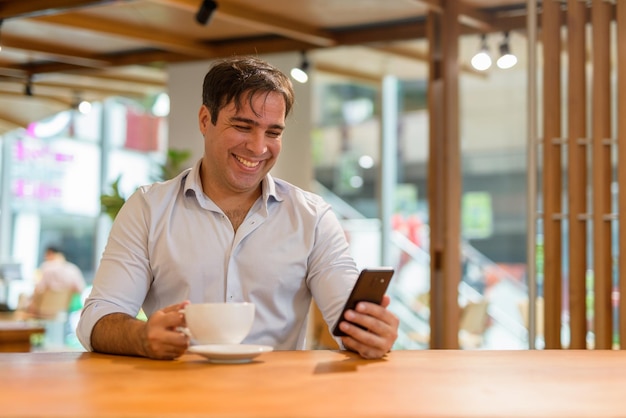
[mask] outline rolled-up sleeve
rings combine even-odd
[[[85,302],[76,331],[78,339],[87,350],[92,351],[91,334],[94,326],[103,317],[112,313],[124,313],[135,317],[140,310],[149,288],[152,275],[149,262],[147,241],[148,231],[147,209],[142,194],[138,191],[131,196],[122,208],[113,224],[94,282],[93,290]]]

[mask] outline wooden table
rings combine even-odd
[[[31,348],[31,336],[34,334],[41,334],[45,332],[45,328],[41,325],[28,322],[4,320],[0,320],[0,352],[28,352]]]
[[[24,353],[0,354],[0,416],[5,417],[240,417],[531,417],[601,417],[626,416],[626,351],[395,351],[382,360],[368,361],[348,353],[333,351],[287,351],[262,354],[251,364],[225,365],[211,364],[198,355],[188,354],[175,361],[163,361],[88,353]]]

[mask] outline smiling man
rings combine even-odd
[[[76,332],[86,349],[107,353],[144,356],[157,359],[172,359],[184,354],[189,345],[189,338],[179,329],[186,324],[180,311],[187,303],[216,302],[253,302],[256,307],[255,323],[243,343],[271,345],[276,349],[291,350],[305,348],[306,325],[311,299],[315,300],[327,323],[332,325],[338,317],[358,274],[343,231],[330,206],[317,195],[302,190],[269,174],[280,153],[286,119],[294,103],[293,90],[290,80],[275,67],[254,57],[234,57],[214,63],[205,77],[198,119],[205,149],[203,157],[192,167],[171,180],[142,187],[131,196],[116,218],[93,284],[93,290],[86,303]],[[340,328],[347,334],[339,341],[344,348],[355,351],[365,358],[380,358],[390,350],[397,336],[398,320],[387,308],[390,299],[386,296],[382,304],[361,303],[347,314],[348,319],[361,327],[343,321]],[[135,318],[142,307],[148,318],[146,322]]]

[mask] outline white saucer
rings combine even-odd
[[[207,358],[210,362],[217,363],[246,363],[263,353],[269,352],[273,351],[273,347],[264,345],[232,344],[211,344],[209,345],[193,345],[188,348],[189,352],[201,355]]]

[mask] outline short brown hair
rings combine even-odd
[[[211,113],[211,122],[215,125],[219,111],[232,101],[237,110],[241,109],[242,101],[247,99],[251,106],[253,97],[258,93],[266,93],[277,92],[283,96],[285,103],[285,117],[287,117],[294,103],[294,95],[292,83],[286,75],[277,68],[262,60],[255,57],[231,57],[215,62],[205,76],[203,84],[202,101]]]

